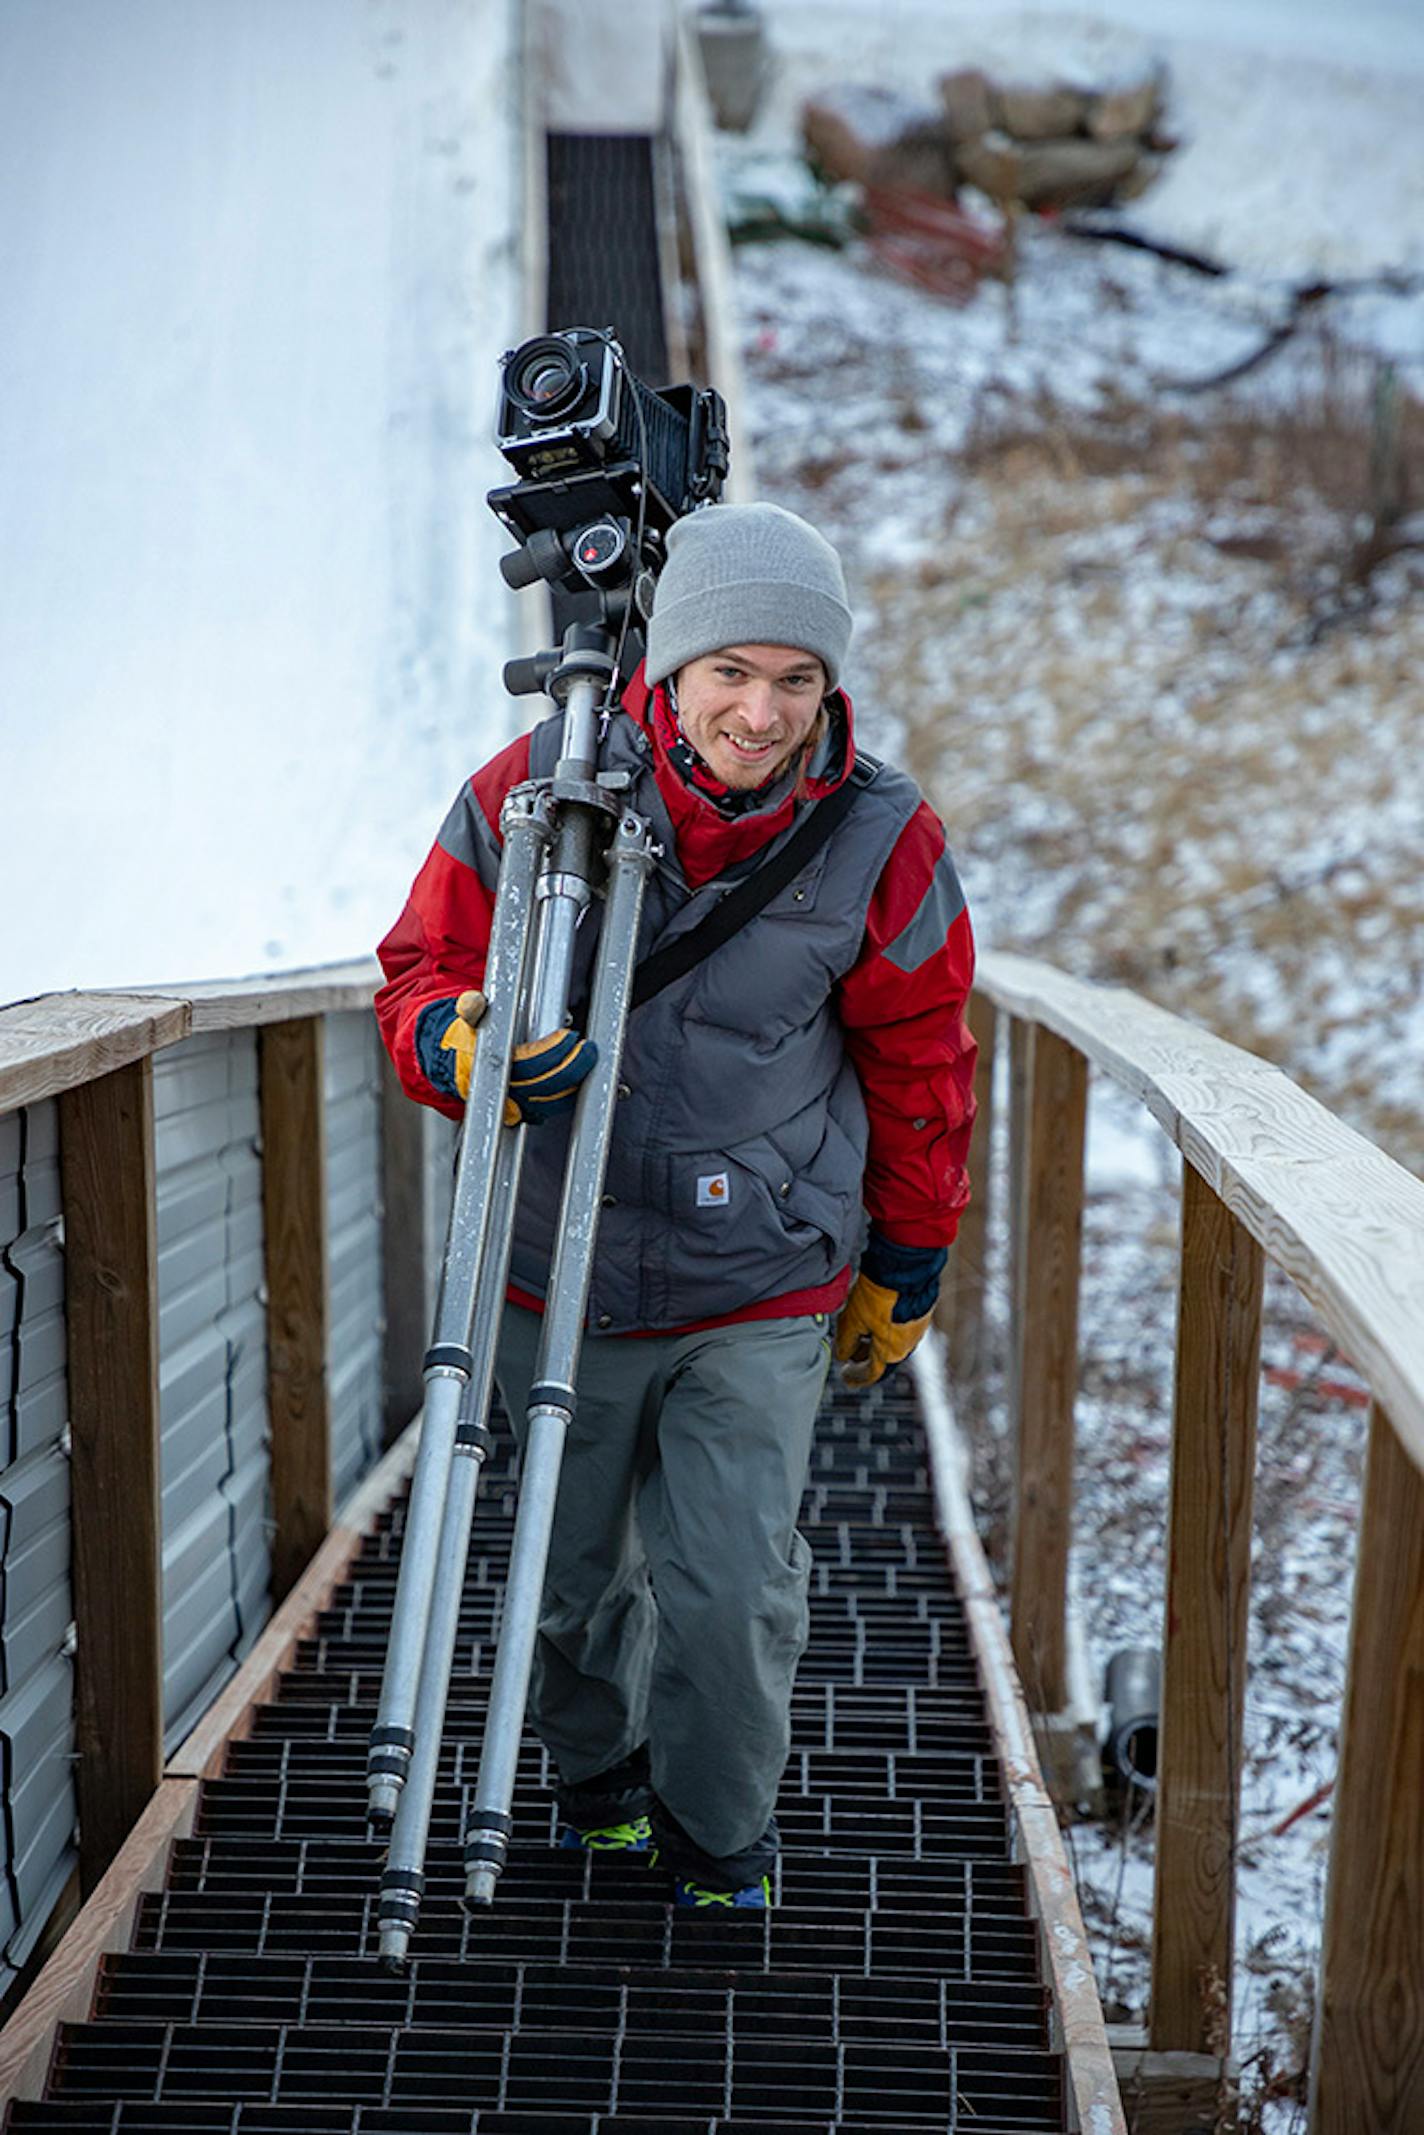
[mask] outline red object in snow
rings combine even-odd
[[[1003,273],[1007,252],[1004,230],[968,213],[952,201],[913,189],[869,186],[864,193],[870,251],[889,271],[916,285],[961,302],[972,296],[983,276]]]

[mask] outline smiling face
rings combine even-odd
[[[699,657],[680,669],[676,681],[678,708],[684,733],[701,758],[726,786],[743,790],[759,787],[775,777],[790,761],[810,734],[826,691],[827,678],[821,660],[811,653],[773,645],[740,645]]]

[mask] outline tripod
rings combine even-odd
[[[606,870],[605,907],[596,954],[587,1034],[597,1047],[597,1062],[578,1092],[528,1420],[508,1582],[473,1808],[465,1827],[466,1904],[488,1906],[507,1857],[515,1776],[565,1438],[575,1410],[575,1385],[645,884],[656,854],[648,824],[624,805],[626,775],[597,773],[600,708],[616,672],[615,598],[604,598],[602,623],[569,627],[561,654],[521,664],[515,687],[545,686],[564,712],[560,754],[552,776],[513,789],[500,812],[503,843],[484,986],[488,1001],[472,1069],[431,1348],[426,1353],[424,1419],[409,1503],[389,1648],[368,1760],[369,1818],[391,1833],[378,1910],[380,1957],[395,1968],[404,1962],[417,1918],[471,1526],[481,1468],[492,1443],[488,1417],[526,1130],[503,1124],[513,1047],[568,1025],[576,929]]]

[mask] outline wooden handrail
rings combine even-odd
[[[0,1112],[54,1102],[61,1159],[76,1664],[76,1765],[82,1886],[87,1894],[100,1880],[161,1779],[163,1746],[162,1541],[154,1055],[202,1033],[255,1033],[260,1103],[272,1478],[274,1602],[296,1583],[332,1525],[332,1463],[328,1406],[329,1292],[323,1055],[326,1017],[368,1013],[379,974],[374,958],[288,973],[175,987],[44,996],[0,1011]],[[414,1109],[389,1075],[382,1082],[380,1163],[391,1205],[382,1212],[383,1289],[398,1307],[383,1361],[389,1395],[388,1431],[418,1405],[425,1271],[424,1138],[410,1129]]]
[[[1262,1275],[1266,1257],[1288,1273],[1371,1388],[1374,1404],[1368,1478],[1363,1501],[1311,2082],[1310,2135],[1349,2135],[1366,2109],[1372,2135],[1405,2135],[1424,2124],[1424,2004],[1414,1954],[1424,1941],[1424,1875],[1417,1844],[1418,1749],[1424,1713],[1424,1185],[1267,1063],[1127,992],[1091,984],[1019,956],[982,957],[973,1014],[981,1032],[991,1005],[1009,1024],[994,1040],[1010,1057],[1010,1256],[1014,1327],[1008,1386],[1020,1481],[1017,1521],[1031,1529],[1031,1551],[1016,1547],[1011,1616],[1016,1652],[1051,1656],[1063,1650],[1063,1577],[1070,1539],[1075,1357],[1061,1354],[1077,1301],[1070,1201],[1080,1161],[1080,1087],[1064,1060],[1096,1066],[1147,1106],[1185,1158],[1158,1778],[1156,1890],[1148,2054],[1123,2058],[1141,2080],[1154,2059],[1163,2094],[1214,2110],[1229,2021]],[[1061,1670],[1024,1667],[1046,1743],[1071,1730]],[[951,1357],[982,1370],[982,1329],[951,1323]],[[982,1279],[970,1279],[951,1306],[982,1319]],[[1042,1252],[1050,1215],[1060,1236],[1055,1260]],[[975,1145],[987,1154],[987,1123],[979,1122]]]
[[[707,382],[720,387],[726,404],[733,449],[725,496],[730,503],[751,502],[758,496],[750,426],[744,411],[741,367],[734,328],[736,308],[731,296],[732,267],[725,221],[719,205],[719,188],[714,165],[713,128],[700,52],[686,12],[677,10],[672,128],[676,150],[683,169],[686,207],[695,262],[694,283],[698,297]]]
[[[1313,1304],[1324,1326],[1372,1387],[1416,1464],[1424,1468],[1424,1184],[1294,1084],[1281,1070],[1122,989],[1099,986],[1019,956],[995,953],[982,957],[977,985],[1001,1011],[1058,1035],[1145,1104],[1192,1166]]]
[[[48,994],[0,1008],[0,1113],[51,1098],[199,1032],[255,1027],[298,1017],[368,1008],[381,973],[374,959],[360,959],[277,974],[134,989]]]

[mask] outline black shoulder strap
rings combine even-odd
[[[733,936],[800,872],[850,812],[860,794],[870,785],[881,769],[878,759],[860,754],[842,784],[813,808],[778,852],[729,890],[699,923],[669,945],[645,958],[635,970],[629,1009],[639,1007],[696,966]]]

